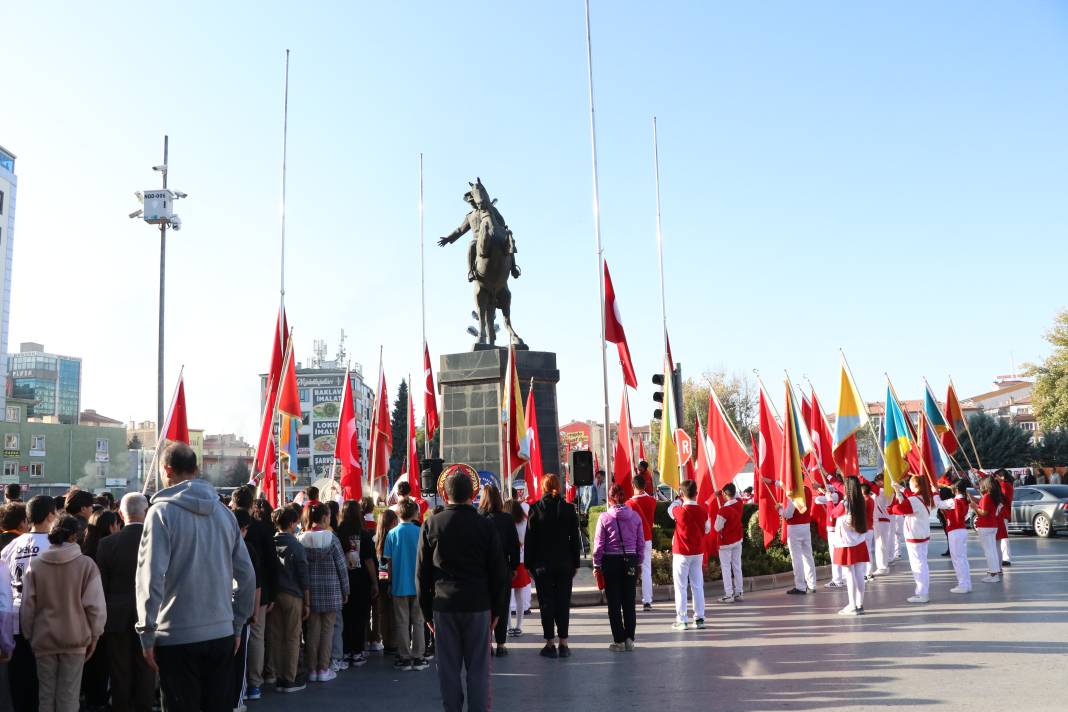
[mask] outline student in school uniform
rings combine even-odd
[[[1012,475],[1004,468],[995,471],[995,477],[999,484],[1003,495],[1001,514],[1001,521],[998,528],[997,539],[1000,546],[1001,560],[1002,567],[1011,567],[1011,556],[1007,528],[1007,524],[1011,517],[1014,494],[1014,483]]]
[[[971,498],[971,508],[976,510],[975,525],[987,562],[987,574],[981,581],[989,583],[1001,582],[1002,568],[1001,558],[996,539],[999,523],[1003,523],[1001,516],[1003,490],[993,477],[981,478],[979,485],[980,498],[978,502]]]
[[[887,509],[887,495],[877,485],[883,473],[879,473],[872,485],[875,487],[873,499],[874,513],[875,547],[875,569],[872,573],[876,576],[881,576],[889,573],[889,565],[893,555],[893,549],[894,543],[892,518]]]
[[[643,526],[644,544],[644,554],[641,565],[641,601],[643,605],[643,611],[652,611],[652,535],[656,504],[656,500],[646,491],[646,476],[638,473],[632,480],[633,496],[626,501],[626,506],[636,511],[641,518]]]
[[[835,535],[835,518],[830,516],[830,513],[841,500],[839,489],[840,485],[837,479],[837,475],[832,474],[827,477],[827,483],[825,487],[818,487],[819,495],[815,498],[815,502],[824,506],[828,514],[825,518],[825,525],[829,552],[832,561],[831,568],[832,579],[826,584],[826,588],[839,589],[845,588],[844,572],[840,565],[834,563],[834,552],[838,545]]]
[[[894,483],[896,497],[887,509],[891,514],[902,516],[906,548],[915,583],[915,593],[906,601],[919,604],[929,602],[929,568],[927,558],[930,535],[929,512],[933,503],[927,477],[912,476],[909,481],[907,491],[901,483]]]
[[[860,482],[860,487],[865,503],[866,531],[864,532],[868,555],[868,560],[864,569],[864,581],[874,581],[874,563],[875,557],[874,552],[875,540],[874,519],[875,503],[872,485],[866,481]]]
[[[736,497],[737,492],[734,483],[728,483],[720,490],[721,502],[715,521],[714,528],[719,535],[719,554],[725,595],[719,599],[722,604],[743,601],[743,585],[741,561],[742,539],[742,521],[743,505]]]
[[[803,510],[797,507],[792,499],[787,499],[785,505],[778,505],[778,509],[787,526],[787,542],[794,578],[794,587],[785,592],[791,595],[802,595],[816,592],[816,577],[812,543],[811,525],[814,505],[812,491],[807,485],[804,489],[805,505]]]
[[[694,621],[697,628],[703,628],[705,613],[703,579],[704,537],[712,530],[706,507],[697,502],[697,483],[687,478],[680,483],[680,496],[669,506],[668,513],[676,524],[672,547],[672,569],[677,620],[672,626],[672,630],[685,630],[689,628],[687,612],[687,587],[692,593],[693,599]]]
[[[850,476],[845,479],[845,495],[841,502],[830,510],[829,514],[835,523],[835,535],[838,543],[834,555],[834,562],[842,567],[849,598],[847,605],[838,611],[839,615],[849,615],[854,616],[864,614],[865,573],[869,558],[867,539],[868,525],[867,502],[857,478]]]
[[[936,500],[936,504],[944,516],[945,528],[952,563],[957,580],[957,585],[949,590],[955,594],[966,594],[972,592],[971,579],[967,553],[967,536],[966,517],[969,510],[969,503],[967,497],[968,481],[959,478],[952,486],[954,495],[948,498]]]

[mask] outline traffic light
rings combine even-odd
[[[664,394],[663,390],[664,382],[664,376],[661,372],[653,375],[652,380],[653,384],[660,388],[653,395],[653,400],[657,403],[663,405],[664,399]],[[662,408],[656,408],[653,413],[653,420],[661,420],[663,413]]]

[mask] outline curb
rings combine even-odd
[[[774,574],[751,577],[743,577],[743,591],[748,592],[792,587],[794,580],[792,571]],[[573,589],[571,600],[571,607],[588,607],[605,605],[602,592],[593,587],[582,587]],[[653,602],[674,601],[674,588],[670,585],[653,585]],[[716,579],[705,583],[706,600],[709,596],[718,596],[722,588],[721,579]],[[830,577],[830,565],[816,566],[817,581]],[[536,592],[531,592],[531,608],[538,608]]]

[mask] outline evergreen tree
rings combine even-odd
[[[969,442],[968,431],[960,436],[961,447],[971,458],[973,452],[972,441],[985,470],[997,468],[1022,467],[1032,464],[1035,453],[1030,441],[1030,434],[1019,426],[983,413],[971,415],[968,421],[972,442]]]
[[[1061,467],[1068,466],[1068,431],[1062,430],[1053,430],[1045,433],[1041,444],[1035,447],[1035,458],[1040,466],[1047,467]]]
[[[389,480],[391,488],[401,471],[407,452],[407,414],[409,391],[407,381],[402,379],[400,383],[391,416],[392,447],[390,459]]]
[[[128,443],[128,450],[135,450],[142,449],[143,446],[139,436],[135,434],[132,439]]]

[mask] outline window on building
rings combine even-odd
[[[5,461],[3,464],[3,473],[5,477],[17,476],[18,472],[18,462],[12,461]]]
[[[0,215],[2,215],[4,211],[4,192],[0,190]]]
[[[31,463],[29,467],[29,474],[30,478],[43,478],[44,475],[43,470],[43,463]]]
[[[97,474],[99,478],[106,479],[108,474],[108,467],[107,463],[97,463]]]
[[[44,452],[46,449],[46,439],[44,435],[33,435],[31,438],[31,445],[30,447],[31,451],[37,451]]]
[[[6,418],[5,418],[7,422],[18,423],[20,420],[20,410],[18,406],[7,406],[6,409]]]
[[[19,450],[19,434],[15,433],[6,433],[4,437],[4,450]]]
[[[109,440],[102,438],[98,438],[96,441],[96,453],[108,453],[109,449]]]

